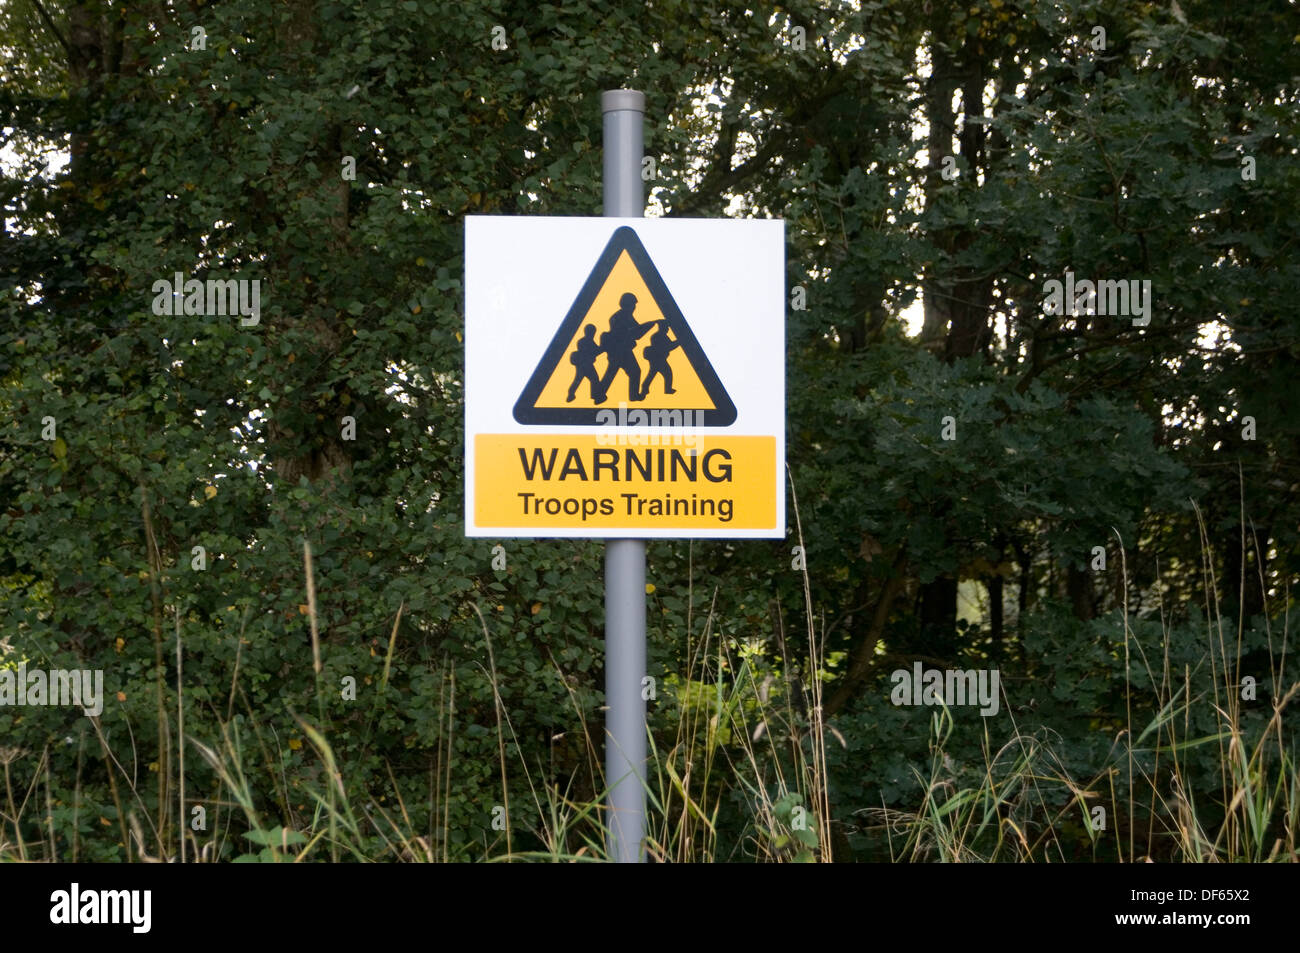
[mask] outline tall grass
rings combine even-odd
[[[1150,861],[1153,845],[1164,845],[1172,860],[1182,862],[1299,862],[1295,838],[1300,824],[1300,775],[1293,755],[1295,740],[1284,719],[1300,688],[1300,681],[1285,682],[1289,616],[1284,614],[1281,634],[1268,629],[1271,716],[1252,744],[1243,725],[1241,656],[1244,621],[1239,618],[1236,640],[1226,639],[1217,597],[1208,604],[1205,661],[1213,672],[1212,694],[1194,694],[1191,667],[1176,671],[1170,660],[1170,623],[1162,611],[1163,652],[1154,667],[1130,628],[1126,562],[1121,562],[1125,580],[1123,626],[1126,681],[1132,654],[1140,659],[1159,710],[1145,725],[1133,722],[1131,685],[1126,685],[1126,725],[1108,763],[1091,779],[1072,778],[1045,733],[1023,733],[1013,722],[1013,736],[994,751],[986,732],[982,781],[958,788],[948,749],[954,721],[945,707],[931,719],[931,760],[925,772],[915,772],[924,794],[914,810],[874,808],[864,812],[889,842],[892,858],[915,861],[1048,861],[1065,859],[1060,833],[1064,824],[1080,822],[1096,847],[1104,830],[1125,832],[1115,840],[1118,861]],[[1191,761],[1209,746],[1217,746],[1220,784],[1213,797],[1200,804],[1189,776]],[[1207,593],[1217,593],[1208,539],[1201,521],[1203,564]],[[1213,713],[1214,730],[1196,737],[1189,726],[1198,707]],[[1121,772],[1128,774],[1127,798],[1117,797],[1113,780]],[[1141,815],[1148,819],[1140,851],[1137,840]],[[1261,587],[1265,561],[1255,545]],[[1068,791],[1064,806],[1053,796]],[[1265,625],[1269,616],[1265,586]],[[1150,759],[1152,770],[1139,766]]]
[[[1158,704],[1148,723],[1134,723],[1131,705],[1111,756],[1088,778],[1071,776],[1048,731],[1022,729],[1009,703],[1009,737],[994,739],[985,727],[978,783],[959,783],[954,763],[970,757],[953,749],[953,715],[942,707],[931,716],[929,762],[914,769],[922,794],[907,810],[884,806],[863,810],[868,830],[898,862],[1057,861],[1067,859],[1066,831],[1081,825],[1098,849],[1107,830],[1114,860],[1143,861],[1156,846],[1177,861],[1296,861],[1300,786],[1286,714],[1300,687],[1285,676],[1289,620],[1269,636],[1271,714],[1263,731],[1244,730],[1240,695],[1241,622],[1235,639],[1226,634],[1217,600],[1207,605],[1206,660],[1214,675],[1213,692],[1194,693],[1191,669],[1177,670],[1169,655],[1169,622],[1162,616],[1164,653],[1151,659],[1130,628],[1126,589],[1123,622],[1124,659],[1138,658]],[[697,634],[687,619],[686,670],[663,691],[679,715],[669,733],[649,736],[646,857],[656,862],[808,862],[833,860],[826,741],[843,742],[821,717],[826,658],[804,569],[807,676],[800,680],[749,646],[718,634],[715,591]],[[243,691],[237,653],[225,712],[212,711],[206,738],[188,734],[194,719],[184,704],[182,624],[177,616],[175,710],[160,686],[159,710],[167,710],[165,738],[177,738],[177,799],[151,815],[139,789],[138,752],[113,751],[95,718],[88,736],[101,746],[129,860],[210,862],[222,857],[261,862],[354,861],[446,862],[450,859],[449,807],[453,797],[456,686],[454,666],[444,663],[429,803],[416,812],[399,794],[389,805],[349,790],[327,731],[323,702],[314,721],[297,715],[298,727],[318,762],[320,783],[308,791],[309,810],[297,812],[282,768],[282,740],[254,712]],[[570,686],[573,718],[587,761],[566,783],[543,779],[540,768],[508,753],[523,750],[502,699],[489,624],[478,614],[489,653],[484,673],[492,688],[504,830],[469,855],[487,861],[587,862],[605,860],[603,740]],[[26,789],[16,785],[13,767],[33,753],[13,745],[0,748],[0,861],[76,859],[79,834],[71,834],[71,857],[58,857],[51,809],[48,758],[40,753]],[[313,668],[320,698],[321,651],[310,549],[304,551]],[[187,799],[187,748],[215,773],[221,790]],[[1209,750],[1216,751],[1220,789],[1198,797],[1188,769]],[[534,828],[516,831],[510,793],[526,789]],[[1189,726],[1197,710],[1213,712],[1214,731],[1196,737]],[[382,682],[386,688],[397,641],[400,608],[387,647]],[[188,812],[200,804],[209,812],[205,832],[191,829]],[[1202,527],[1207,592],[1217,591]],[[1106,832],[1089,823],[1097,807],[1105,809]],[[430,830],[416,830],[416,814],[430,816]],[[724,838],[719,819],[730,816],[730,836]],[[735,836],[738,803],[742,834]]]

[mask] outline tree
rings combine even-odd
[[[597,214],[600,194],[600,90],[628,84],[648,93],[649,206],[657,215],[766,215],[787,220],[789,285],[804,292],[788,317],[788,456],[816,616],[829,661],[826,708],[847,730],[879,701],[881,676],[902,660],[1017,665],[1028,680],[1046,673],[1058,600],[1079,625],[1106,625],[1114,609],[1221,602],[1242,618],[1284,610],[1300,559],[1295,373],[1296,65],[1283,3],[1242,11],[1190,0],[1181,9],[1077,1],[826,5],[801,0],[767,16],[741,4],[459,4],[223,0],[200,6],[16,0],[0,12],[14,163],[5,169],[4,318],[0,325],[0,586],[5,640],[28,658],[111,673],[107,739],[82,790],[90,808],[117,819],[98,857],[138,855],[127,815],[145,814],[149,851],[176,849],[176,637],[183,643],[188,734],[213,740],[238,710],[292,735],[306,717],[331,729],[349,792],[419,804],[419,824],[452,814],[461,852],[494,836],[480,806],[506,786],[527,827],[526,780],[493,772],[502,705],[512,725],[510,757],[591,798],[603,788],[576,737],[599,719],[600,551],[594,543],[508,541],[507,569],[462,533],[461,258],[465,214]],[[657,543],[651,550],[662,620],[650,645],[656,673],[684,673],[688,642],[707,624],[764,640],[762,664],[795,694],[809,683],[809,650],[787,635],[805,604],[785,543]],[[1047,310],[1049,280],[1150,281],[1149,317]],[[260,314],[158,312],[156,282],[257,282]],[[258,791],[258,809],[301,822],[318,767],[289,753],[284,789]],[[141,750],[157,751],[151,787],[125,796],[113,758],[129,725]],[[0,713],[36,750],[70,730],[65,712]],[[324,673],[312,670],[303,542],[311,543]],[[51,746],[52,774],[72,798],[78,751]],[[187,758],[190,797],[215,797],[218,775]],[[1197,511],[1205,516],[1216,586],[1207,583]],[[321,689],[355,678],[357,705]],[[458,731],[439,719],[453,682]],[[668,741],[674,708],[664,705],[653,728]],[[851,793],[862,766],[845,765],[836,783]],[[462,772],[430,801],[429,778]]]

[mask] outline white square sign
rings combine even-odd
[[[465,533],[481,537],[768,538],[785,536],[784,449],[785,288],[784,223],[778,220],[597,218],[470,216],[466,218]]]

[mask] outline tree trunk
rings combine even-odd
[[[1092,575],[1089,569],[1079,569],[1071,566],[1066,569],[1066,586],[1073,613],[1077,619],[1086,621],[1095,618],[1095,606]]]
[[[989,598],[990,614],[990,656],[995,662],[1001,658],[1004,632],[1004,580],[1000,572],[986,578],[986,586]]]
[[[920,587],[919,621],[920,629],[914,649],[923,654],[939,658],[951,658],[955,656],[956,644],[955,636],[958,580],[951,576],[941,576],[929,583],[923,583]]]

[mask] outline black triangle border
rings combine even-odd
[[[617,406],[593,408],[539,408],[534,406],[555,368],[562,362],[571,341],[622,253],[627,252],[716,408],[674,408],[694,411],[692,426],[725,427],[734,423],[737,415],[735,406],[633,228],[622,225],[614,232],[514,406],[513,418],[523,425],[561,425],[608,426],[597,419],[604,410],[618,410]],[[661,410],[648,402],[628,403],[628,409]]]

